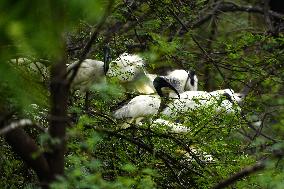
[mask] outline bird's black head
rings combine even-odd
[[[104,73],[106,74],[109,68],[109,64],[111,60],[111,54],[110,56],[111,52],[110,47],[107,45],[105,46],[103,52],[104,50]]]
[[[164,97],[164,96],[161,89],[164,87],[167,87],[173,90],[178,96],[180,99],[180,96],[177,90],[164,78],[160,76],[159,76],[155,78],[153,82],[153,84],[159,96]]]
[[[195,83],[194,84],[195,80],[194,82],[194,77],[196,74],[195,70],[190,70],[188,74],[189,74],[190,82],[190,83],[193,87]]]
[[[223,96],[226,97],[224,98],[230,101],[232,104],[233,102],[233,100],[231,95],[225,92],[224,94],[223,92]]]

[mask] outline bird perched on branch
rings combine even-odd
[[[97,60],[89,59],[85,59],[81,64],[71,84],[72,89],[77,89],[83,92],[85,92],[95,83],[99,83],[106,82],[106,79],[104,69],[104,62]],[[75,61],[67,67],[67,72],[69,73],[77,66],[78,66],[79,61]]]
[[[144,61],[140,56],[136,55],[132,55],[127,53],[122,53],[118,58],[113,61],[112,60],[109,64],[109,68],[107,72],[107,76],[116,78],[119,82],[124,83],[126,83],[132,81],[141,73],[143,73]]]
[[[117,82],[123,86],[125,87],[128,92],[137,92],[140,94],[151,94],[155,93],[155,90],[152,83],[156,75],[147,73],[145,69],[145,62],[143,58],[138,55],[133,54],[123,53],[117,58],[113,61],[110,62],[108,66],[108,70],[106,74],[108,78],[116,80]]]
[[[107,84],[106,80],[105,71],[104,66],[105,68],[105,63],[101,61],[97,60],[89,59],[85,59],[81,64],[71,84],[71,88],[75,90],[79,90],[80,92],[85,93],[85,109],[88,110],[90,106],[90,90],[89,92],[90,87],[94,85]],[[71,75],[71,70],[72,70],[77,66],[78,66],[79,61],[76,61],[67,67],[67,73],[69,73],[69,78]]]
[[[234,93],[233,89],[227,89],[223,90],[219,90],[210,92],[202,91],[187,91],[181,94],[180,95],[181,99],[176,99],[170,102],[167,106],[163,111],[162,114],[164,115],[171,116],[175,116],[200,107],[213,106],[216,112],[221,112],[219,111],[225,110],[226,113],[234,113],[240,109],[238,105],[238,104],[242,99],[239,95],[239,93]]]
[[[95,60],[91,59],[86,59],[80,63],[80,61],[75,61],[69,65],[68,65],[67,69],[68,77],[70,78],[72,74],[71,70],[72,71],[76,70],[75,69],[76,67],[77,71],[76,74],[70,86],[74,89],[78,89],[81,91],[86,92],[93,84],[106,83],[106,74],[109,68],[109,62],[111,61],[110,50],[110,49],[107,44],[104,48],[104,61]],[[77,69],[78,65],[80,67]]]
[[[168,74],[164,76],[158,76],[162,78],[163,78],[169,82],[172,86],[176,88],[179,93],[181,94],[186,91],[197,91],[198,86],[198,79],[195,73],[195,71],[189,71],[178,69],[180,70],[175,70],[168,72]],[[174,97],[174,93],[170,94],[171,97]]]
[[[109,67],[108,65],[110,61],[111,57],[110,56],[110,48],[106,45],[104,48],[104,62],[97,60],[90,59],[86,59],[83,61],[76,61],[67,66],[67,71],[69,79],[73,79],[71,83],[71,87],[76,90],[79,90],[86,93],[85,102],[85,109],[88,109],[89,105],[89,90],[92,85],[97,84],[106,84],[106,71],[107,73]],[[74,71],[76,72],[74,78],[72,78],[74,73]]]
[[[179,94],[177,90],[169,83],[165,80],[161,81],[160,77],[158,80],[154,79],[153,85],[157,91],[158,95],[140,95],[135,97],[121,107],[115,111],[113,112],[113,116],[117,119],[127,119],[127,123],[132,123],[135,119],[137,124],[145,117],[153,116],[154,115],[158,113],[163,102],[163,97],[165,97],[163,93],[162,88],[169,88],[169,89],[174,91],[177,95],[179,98]]]

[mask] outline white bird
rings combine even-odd
[[[74,89],[78,89],[83,92],[86,92],[93,84],[100,83],[105,83],[106,79],[104,69],[104,62],[96,60],[89,59],[85,59],[81,64],[72,82],[71,87]],[[67,71],[69,74],[69,78],[71,74],[71,70],[72,70],[77,66],[78,62],[79,61],[75,61],[67,67]]]
[[[197,91],[198,85],[198,79],[194,71],[178,70],[175,70],[168,72],[169,73],[165,76],[159,76],[161,77],[168,81],[172,86],[176,88],[179,93],[181,94],[186,91]],[[170,97],[174,97],[174,93],[170,94]]]
[[[188,111],[196,109],[200,107],[210,107],[212,106],[215,110],[217,112],[224,111],[227,113],[235,113],[240,110],[240,107],[236,104],[241,101],[241,98],[235,94],[233,90],[229,89],[224,89],[226,90],[219,90],[211,92],[201,91],[187,91],[181,94],[180,95],[180,99],[176,99],[170,102],[167,106],[163,111],[162,113],[163,115],[172,116],[176,116],[180,114],[186,113]]]
[[[163,115],[172,116],[176,116],[180,114],[182,114],[190,110],[195,109],[201,106],[201,104],[205,104],[209,99],[210,98],[210,94],[208,92],[204,91],[187,91],[181,94],[180,95],[181,99],[176,99],[170,102],[167,106],[162,112]]]
[[[154,79],[158,76],[155,74],[150,74],[145,72],[145,75],[139,76],[141,77],[137,79],[134,84],[133,88],[137,90],[136,91],[140,94],[152,94],[156,93],[156,91],[153,84]]]
[[[196,158],[198,158],[198,160],[203,162],[210,163],[215,161],[212,155],[207,153],[208,152],[203,151],[195,146],[190,146],[191,153],[193,153],[195,157],[194,158],[191,154],[184,150],[179,150],[178,152],[184,156],[186,157],[187,161],[191,162],[196,161]]]
[[[225,94],[228,98],[233,98],[230,100],[234,100],[238,102],[238,103],[241,102],[242,98],[242,95],[239,93],[235,93],[234,90],[230,89],[224,89],[220,90],[217,90],[210,92],[210,95],[213,97],[219,98]]]
[[[152,128],[159,127],[166,127],[169,132],[176,133],[186,133],[190,132],[190,128],[183,125],[179,123],[175,123],[164,119],[159,118],[159,119],[154,120],[150,127]]]
[[[211,95],[215,97],[215,100],[220,100],[220,98],[225,96],[225,99],[222,99],[221,103],[216,107],[216,111],[219,112],[224,111],[229,114],[239,112],[241,111],[240,104],[243,100],[244,96],[244,94],[240,93],[236,93],[231,89],[226,89],[222,90],[217,90],[210,93]]]
[[[160,88],[168,87],[172,90],[175,91],[178,96],[180,96],[179,95],[176,89],[166,81],[164,79],[164,83],[161,85],[160,81],[158,86],[157,83],[156,78],[153,83],[154,83],[154,87],[157,89],[158,95],[140,95],[135,97],[129,101],[129,102],[113,112],[113,116],[117,119],[127,119],[127,123],[132,123],[135,119],[137,124],[145,117],[152,116],[158,113],[163,99],[160,97],[164,97],[164,96]]]
[[[109,68],[109,63],[111,58],[110,53],[110,49],[107,44],[104,48],[104,62],[97,60],[89,59],[85,59],[85,60],[81,62],[79,69],[78,69],[74,78],[71,84],[71,87],[76,90],[78,89],[83,92],[87,92],[92,85],[95,84],[105,84],[106,82],[106,74]],[[70,71],[74,70],[74,68],[78,66],[79,62],[80,61],[75,61],[69,65],[67,65],[67,69],[68,77],[70,78],[73,73]]]
[[[174,70],[168,73],[169,74],[165,77],[169,78],[170,81],[173,80],[173,85],[174,83],[174,81],[177,80],[179,81],[179,86],[177,86],[177,88],[178,92],[191,91],[197,91],[198,86],[198,79],[195,73],[196,72],[192,70],[190,71],[182,70],[183,69],[179,70]]]
[[[207,99],[211,97],[209,96],[211,96],[209,92],[205,91],[186,91],[180,94],[180,96],[181,99],[185,99],[200,98]]]
[[[116,59],[115,60],[110,62],[108,66],[108,70],[106,74],[108,78],[113,79],[117,81],[127,89],[127,91],[135,91],[141,94],[151,94],[155,93],[155,90],[152,83],[156,75],[147,73],[145,70],[145,61],[138,55],[133,54],[123,53]]]
[[[107,71],[106,75],[111,78],[116,78],[119,82],[124,83],[126,83],[134,80],[139,74],[143,73],[143,68],[145,64],[143,59],[139,56],[126,53],[122,53],[118,58],[113,61],[110,62],[109,65],[108,71]]]
[[[79,90],[81,93],[85,93],[85,109],[88,110],[90,102],[89,95],[89,90],[92,85],[101,84],[106,84],[105,67],[105,63],[101,61],[97,60],[89,59],[85,59],[80,65],[80,66],[71,84],[71,88],[75,90]],[[79,62],[80,61],[76,61],[67,66],[67,73],[68,73],[67,77],[71,78],[74,68],[78,66]]]
[[[139,95],[130,100],[127,104],[122,107],[114,112],[113,116],[117,119],[122,119],[127,118],[129,123],[132,123],[135,119],[137,125],[144,117],[151,116],[157,114],[161,103],[161,98],[157,95]]]

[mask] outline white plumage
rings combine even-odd
[[[190,128],[183,125],[179,123],[175,123],[164,119],[159,119],[161,118],[154,120],[152,125],[151,123],[151,127],[153,128],[157,127],[166,126],[169,130],[170,132],[175,133],[186,133],[190,132]]]
[[[123,53],[118,58],[113,61],[109,63],[109,68],[106,75],[110,78],[116,80],[126,88],[129,92],[135,91],[141,94],[151,94],[155,93],[155,90],[152,83],[156,75],[147,73],[144,68],[145,66],[145,61],[138,55],[133,54]]]
[[[137,125],[144,117],[151,116],[157,114],[161,103],[161,99],[160,96],[156,95],[140,95],[135,97],[126,104],[119,109],[115,111],[114,112],[113,114],[116,119],[128,119],[128,122],[132,123],[135,119]]]
[[[217,112],[224,111],[228,113],[235,113],[235,112],[240,110],[240,107],[236,105],[241,99],[237,96],[235,95],[233,90],[229,89],[224,89],[226,90],[219,90],[211,92],[201,91],[187,91],[181,94],[180,95],[180,99],[176,99],[168,104],[168,108],[167,106],[162,112],[163,115],[171,116],[175,116],[200,107],[213,106],[213,107],[216,111]],[[229,98],[230,99],[225,99],[225,97]]]
[[[223,90],[218,90],[211,92],[210,93],[211,96],[215,98],[213,98],[216,102],[216,100],[220,100],[221,97],[225,95],[227,98],[222,100],[222,101],[219,106],[216,106],[216,110],[217,112],[224,111],[229,114],[239,112],[241,111],[239,104],[242,100],[243,95],[240,93],[236,93],[231,89],[225,89]]]
[[[185,91],[197,91],[198,89],[198,79],[195,73],[194,71],[193,75],[192,73],[189,79],[186,83],[185,87]]]
[[[111,78],[116,78],[119,82],[124,83],[133,81],[135,78],[139,76],[139,74],[143,74],[144,61],[140,56],[136,55],[132,55],[127,53],[122,53],[118,58],[113,61],[109,63],[109,68],[106,75]]]
[[[232,89],[224,89],[220,90],[217,90],[210,92],[210,94],[212,97],[219,98],[219,97],[224,95],[226,92],[229,96],[233,97],[235,93],[234,92]]]
[[[175,116],[179,114],[182,114],[190,110],[195,109],[206,103],[209,99],[210,98],[210,94],[208,92],[204,91],[187,91],[181,94],[180,95],[180,99],[176,99],[169,103],[165,109],[162,112],[163,115],[171,116]]]
[[[73,89],[78,89],[81,91],[87,91],[92,84],[106,82],[106,80],[104,70],[104,63],[101,61],[89,59],[85,59],[81,64],[73,81],[71,85]],[[67,67],[67,69],[70,78],[70,76],[72,72],[70,72],[78,63],[78,61],[75,61]]]
[[[165,80],[159,81],[162,78],[155,78],[153,84],[154,85],[156,90],[159,90],[159,92],[157,91],[159,95],[140,95],[135,97],[126,104],[124,105],[113,113],[114,117],[118,119],[123,119],[127,118],[130,123],[132,123],[135,119],[137,124],[145,117],[152,116],[158,113],[163,100],[163,104],[165,104],[164,99],[160,98],[164,96],[164,95],[160,90],[165,87],[169,88],[174,91],[179,97],[179,95],[176,89],[166,81]],[[157,84],[161,84],[161,86],[157,86]]]
[[[180,99],[191,99],[196,97],[200,98],[207,99],[211,96],[209,92],[203,91],[186,91],[180,94]]]
[[[197,158],[203,162],[205,162],[210,163],[208,162],[213,162],[215,161],[212,155],[205,152],[198,148],[194,146],[190,146],[190,149],[192,153],[194,153]],[[186,157],[188,161],[192,162],[195,161],[195,158],[193,157],[187,152],[183,150],[178,152],[181,153]]]
[[[190,71],[192,72],[188,72],[185,70],[173,70],[175,71],[171,71],[165,76],[159,76],[167,80],[172,86],[176,88],[179,93],[182,93],[186,91],[197,91],[198,85],[198,79],[195,73],[196,72]],[[169,95],[172,97],[176,96],[172,93]]]
[[[185,70],[176,70],[169,72],[169,74],[165,77],[167,77],[171,80],[176,80],[180,81],[178,88],[177,87],[178,92],[191,91],[197,91],[198,86],[198,79],[195,73],[196,72],[189,72]],[[192,83],[191,81],[192,79]]]
[[[153,84],[154,79],[158,76],[154,74],[145,73],[145,75],[140,77],[135,83],[135,88],[138,93],[143,94],[152,94],[156,93],[156,91]]]

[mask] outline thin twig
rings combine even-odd
[[[34,123],[29,119],[22,119],[11,123],[0,130],[0,136],[2,135],[6,135],[7,133],[12,131],[13,130],[17,128],[29,126],[33,126],[39,129],[40,131],[45,132],[46,132],[46,129],[43,128]]]
[[[174,166],[178,168],[184,168],[184,166],[179,162],[164,152],[160,150],[157,150],[144,143],[143,141],[136,139],[128,137],[126,135],[107,129],[95,127],[93,127],[96,131],[108,134],[125,140],[134,144],[146,150],[150,153],[154,155],[155,157],[159,158],[165,162],[171,163]],[[199,173],[194,170],[191,169],[189,170],[197,175],[201,176],[203,175]]]
[[[85,59],[87,55],[91,49],[91,48],[93,44],[97,38],[106,20],[112,9],[111,9],[113,4],[113,0],[110,0],[107,7],[106,8],[103,16],[95,29],[92,34],[90,39],[85,46],[80,56],[79,57],[78,63],[73,67],[73,71],[68,81],[69,86],[70,85],[74,79],[80,67],[80,66]]]
[[[241,6],[236,4],[232,2],[226,2],[220,1],[219,0],[220,4],[216,3],[216,4],[212,10],[206,10],[207,14],[201,14],[203,15],[199,17],[199,19],[193,22],[189,22],[185,23],[186,28],[188,28],[192,29],[197,27],[208,21],[212,16],[221,14],[225,12],[247,12],[251,13],[264,14],[264,9],[260,7],[254,7],[249,5],[247,6]],[[270,10],[269,9],[268,13],[270,16],[281,19],[282,17],[283,19],[284,15]],[[184,30],[184,26],[183,28],[182,26],[180,30],[178,30],[177,35],[180,36],[184,35],[189,30]]]
[[[224,188],[234,183],[242,178],[243,178],[251,174],[264,169],[265,167],[264,161],[261,161],[250,167],[246,167],[239,172],[238,172],[234,174],[230,177],[229,178],[222,181],[213,187],[212,189],[219,189]]]
[[[271,0],[264,0],[264,7],[263,9],[265,21],[267,26],[268,26],[268,30],[272,32],[273,31],[274,31],[273,25],[270,18],[269,11],[269,1]]]
[[[228,178],[220,182],[211,188],[214,189],[219,189],[227,187],[233,184],[239,180],[252,174],[258,171],[265,169],[267,166],[267,162],[273,160],[271,159],[276,158],[278,159],[283,158],[284,154],[283,148],[278,150],[274,150],[272,153],[270,158],[263,157],[262,160],[251,166],[246,167],[240,171],[234,174]]]
[[[88,110],[87,113],[92,115],[94,115],[92,116],[97,115],[106,119],[112,122],[112,123],[117,124],[117,122],[112,118],[108,115],[97,111],[92,110]]]

